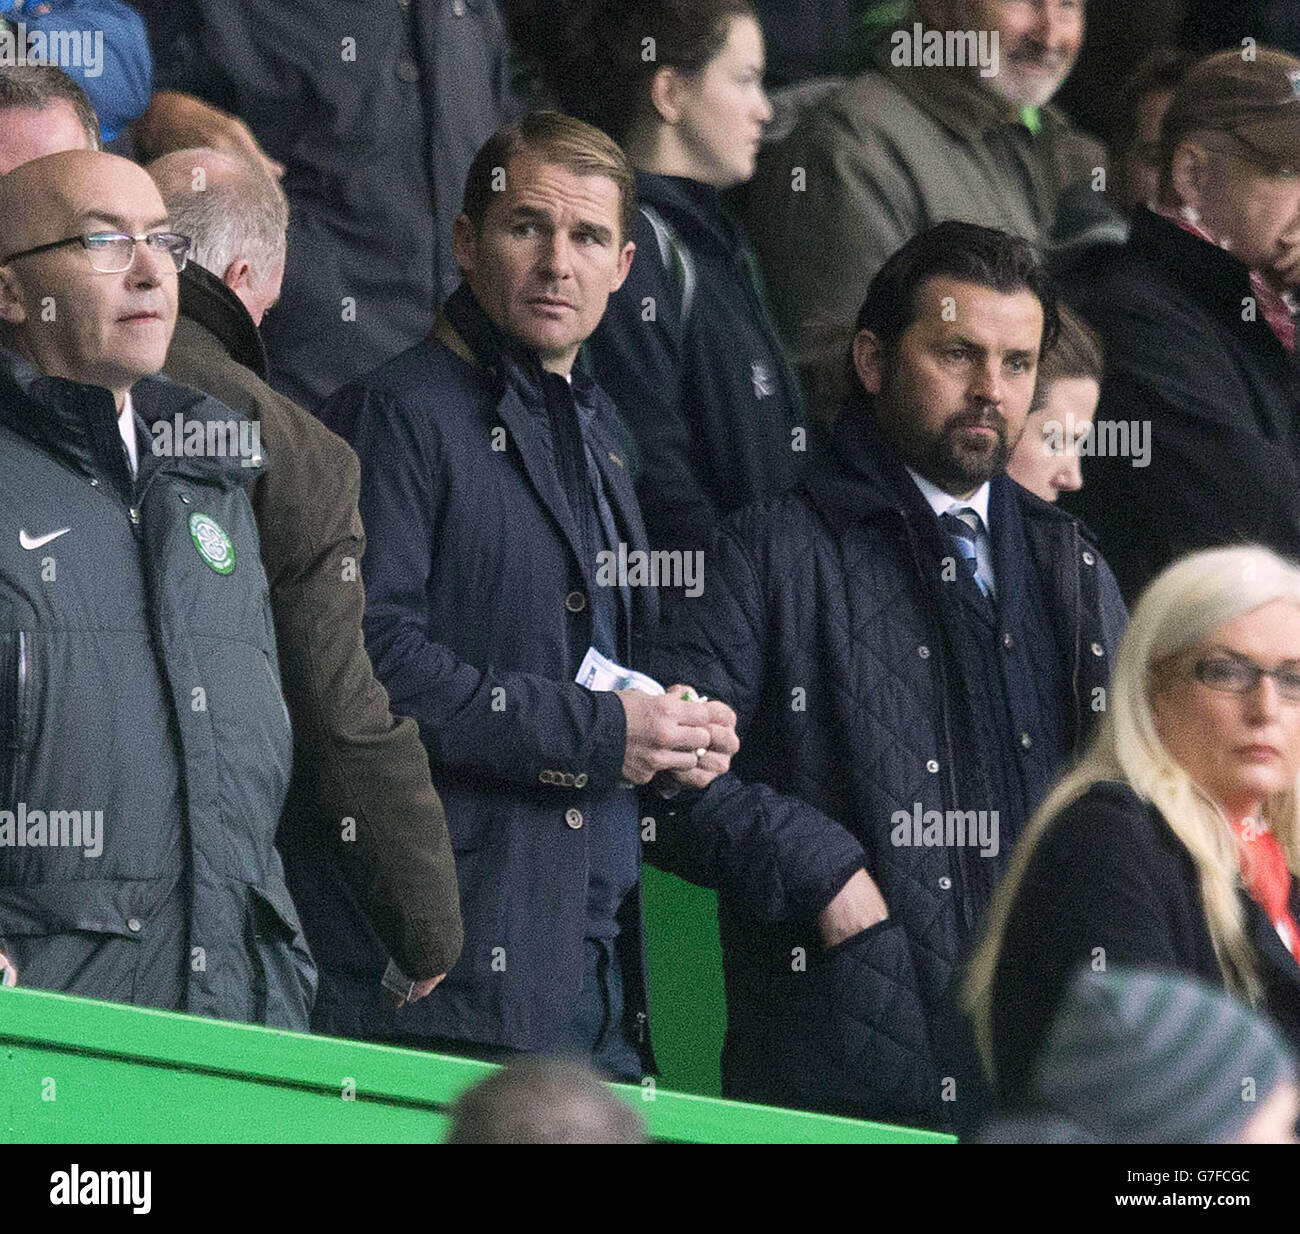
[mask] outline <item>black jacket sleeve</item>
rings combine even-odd
[[[1213,981],[1215,968],[1189,858],[1170,833],[1126,785],[1107,783],[1095,785],[1051,822],[1033,854],[1010,914],[999,957],[992,1010],[992,1040],[999,1090],[1013,1104],[1030,1098],[1033,1074],[1069,982],[1081,966],[1109,969],[1115,965],[1170,968]],[[1194,948],[1196,938],[1203,938],[1203,955]]]
[[[1081,963],[1097,961],[1138,965],[1171,965],[1177,963],[1167,892],[1161,887],[1157,872],[1163,864],[1147,808],[1128,788],[1109,784],[1089,792],[1056,820],[1040,844],[1023,890],[1025,920],[1037,921],[1045,943],[1063,948]]]
[[[815,917],[864,863],[863,847],[846,828],[799,798],[730,774],[718,778],[697,799],[674,800],[658,807],[655,841],[642,846],[651,863],[696,883],[726,892],[765,922]],[[721,699],[736,710],[742,746],[752,726],[763,721],[759,713],[769,640],[782,636],[767,620],[762,583],[740,537],[729,528],[720,535],[709,558],[710,576],[704,597],[677,605],[651,656],[651,672],[660,680],[686,682],[710,697]]]

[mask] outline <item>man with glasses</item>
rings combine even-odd
[[[317,976],[286,889],[274,839],[289,776],[293,742],[280,688],[271,615],[252,510],[242,486],[265,468],[264,458],[158,447],[163,427],[211,442],[243,419],[207,395],[158,379],[176,320],[178,273],[186,262],[190,238],[171,231],[163,202],[147,172],[113,155],[75,149],[26,162],[0,178],[0,947],[7,981],[98,998],[304,1029]]]
[[[1067,289],[1067,296],[1101,334],[1107,362],[1096,419],[1094,453],[1083,460],[1084,489],[1063,502],[1092,525],[1128,599],[1165,565],[1189,550],[1241,541],[1258,541],[1292,557],[1300,556],[1300,380],[1295,364],[1294,294],[1300,283],[1300,59],[1262,48],[1250,59],[1228,50],[1194,64],[1176,89],[1162,127],[1160,195],[1154,206],[1135,209],[1129,243],[1102,275]]]

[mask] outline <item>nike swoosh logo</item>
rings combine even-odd
[[[32,537],[24,530],[20,530],[20,543],[22,548],[26,550],[35,550],[70,532],[72,528],[64,528],[40,537]]]

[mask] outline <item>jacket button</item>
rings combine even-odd
[[[542,770],[539,774],[539,780],[543,783],[550,784],[552,778],[551,773],[547,770]]]
[[[1025,749],[1029,749],[1032,744],[1031,736],[1026,732],[1022,732],[1019,737],[1020,746]]]
[[[397,65],[396,74],[401,81],[413,83],[419,80],[419,68],[411,59],[403,58]]]
[[[1007,651],[1011,651],[1014,649],[1015,643],[1013,636],[1009,631],[1003,634],[1003,646]]]
[[[929,658],[930,654],[930,649],[924,645],[920,645],[917,649],[917,653],[920,658],[925,659]]]
[[[939,887],[943,890],[950,890],[952,886],[952,879],[948,876],[942,876],[939,880]]]
[[[582,591],[574,590],[569,593],[565,598],[564,604],[567,610],[572,613],[577,613],[582,611],[586,605],[586,598]]]
[[[569,808],[565,814],[565,823],[572,829],[576,830],[581,828],[583,824],[583,817],[581,812],[575,808]]]
[[[940,770],[940,765],[938,761],[933,759],[927,760],[926,767],[927,771],[931,773],[936,773]]]
[[[99,487],[100,482],[97,477],[90,477],[89,483],[91,487]]]
[[[1097,642],[1093,642],[1091,645],[1092,654],[1097,657],[1101,657],[1105,655],[1103,646]]]
[[[1082,559],[1085,565],[1092,566],[1095,564],[1095,555],[1089,551],[1084,551],[1082,554]]]
[[[142,924],[140,920],[134,917],[127,920],[127,928],[132,932],[139,932],[142,928]]]
[[[581,789],[581,788],[585,787],[589,779],[587,773],[578,773],[574,779],[574,787]]]

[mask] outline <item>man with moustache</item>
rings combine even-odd
[[[669,672],[735,708],[741,747],[733,773],[657,809],[649,860],[692,881],[718,889],[728,1006],[722,1082],[729,1097],[937,1126],[972,1094],[944,1064],[961,1053],[949,1047],[947,987],[1023,825],[1104,704],[1109,662],[1126,616],[1114,579],[1079,523],[1005,477],[1005,463],[1025,424],[1041,353],[1053,345],[1058,313],[1041,260],[1029,242],[973,224],[944,223],[913,238],[876,275],[858,316],[851,361],[856,390],[839,419],[831,462],[790,495],[743,510],[723,524],[700,600],[682,600],[646,667]]]
[[[159,455],[150,448],[152,425],[182,417],[207,431],[243,417],[205,394],[155,378],[164,363],[177,316],[178,278],[191,240],[171,230],[163,200],[146,171],[112,154],[75,149],[34,159],[0,177],[0,949],[3,981],[85,996],[306,1030],[317,974],[286,887],[274,840],[289,778],[292,745],[254,516],[243,485],[265,470],[264,458]],[[81,845],[66,825],[54,842],[56,817],[72,810],[100,817],[97,852]]]
[[[968,220],[1042,242],[1051,234],[1059,199],[1066,188],[1088,183],[1105,161],[1102,147],[1074,130],[1064,115],[1047,104],[1068,77],[1084,40],[1084,0],[913,0],[903,21],[883,20],[873,28],[869,67],[809,109],[789,136],[764,150],[746,197],[745,214],[778,319],[808,380],[814,408],[823,419],[832,419],[839,405],[838,368],[864,288],[891,253],[923,228],[947,219]],[[918,23],[924,35],[936,33],[957,51],[949,32],[971,35],[960,46],[964,63],[934,63],[914,37]]]

